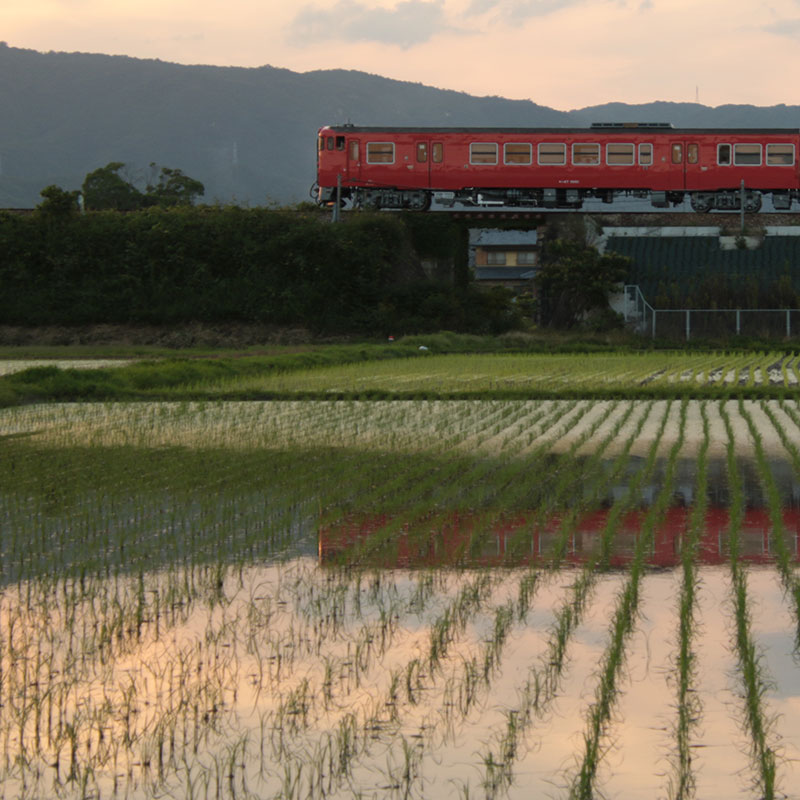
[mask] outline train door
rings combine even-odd
[[[431,141],[427,140],[415,140],[415,149],[414,179],[413,183],[415,188],[429,188],[430,184],[431,152]]]
[[[361,160],[363,156],[361,142],[356,138],[348,138],[347,143],[347,177],[350,182],[360,182],[361,178]]]
[[[669,191],[684,191],[685,187],[686,165],[687,143],[682,140],[671,139],[669,142],[668,169],[668,177],[666,189]]]
[[[415,140],[415,163],[414,168],[415,176],[414,185],[418,188],[438,188],[439,182],[435,176],[443,169],[444,150],[442,141],[426,140]]]
[[[688,191],[706,190],[716,188],[712,184],[714,179],[715,169],[710,169],[708,148],[702,150],[699,141],[688,140],[686,144],[685,187]],[[717,155],[713,154],[714,162]]]

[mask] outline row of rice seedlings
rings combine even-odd
[[[678,454],[683,444],[686,423],[687,399],[681,402],[678,436],[669,453],[663,484],[653,504],[646,514],[636,545],[627,580],[620,594],[609,631],[609,642],[601,662],[598,684],[594,701],[587,712],[587,727],[584,737],[585,751],[578,770],[571,784],[569,796],[578,800],[591,800],[596,794],[595,784],[597,771],[618,691],[617,685],[620,672],[625,660],[625,648],[637,619],[642,577],[646,568],[646,557],[652,546],[655,529],[672,501],[675,468]]]
[[[506,790],[513,779],[514,764],[520,753],[520,742],[535,718],[542,719],[556,698],[566,663],[568,645],[581,620],[596,580],[599,568],[609,560],[620,518],[638,503],[642,485],[654,469],[659,445],[669,416],[670,401],[661,420],[647,460],[630,481],[627,493],[615,501],[611,508],[607,522],[601,534],[598,548],[592,552],[570,588],[569,597],[557,611],[542,658],[530,668],[527,678],[519,693],[520,699],[516,708],[508,710],[504,727],[493,736],[494,741],[481,755],[483,770],[482,786],[488,797],[495,797]]]
[[[767,714],[762,701],[769,687],[756,646],[750,632],[750,616],[747,591],[747,572],[739,558],[740,535],[744,511],[744,495],[734,449],[734,434],[729,415],[723,403],[718,407],[728,434],[727,451],[728,478],[731,492],[729,539],[730,552],[731,598],[734,611],[734,643],[739,666],[739,675],[742,685],[744,726],[749,734],[755,784],[760,796],[768,800],[776,798],[776,754],[771,739],[771,732],[774,722]],[[740,404],[740,414],[744,410]]]
[[[708,477],[707,454],[710,441],[707,403],[702,403],[700,407],[703,427],[703,440],[697,455],[696,468],[695,502],[690,513],[688,531],[681,545],[681,559],[682,579],[678,608],[679,624],[675,671],[677,719],[675,725],[676,753],[673,759],[673,773],[671,777],[669,795],[672,800],[690,800],[695,795],[696,779],[692,766],[692,735],[698,724],[702,710],[700,698],[695,688],[696,658],[693,646],[693,640],[697,608],[695,599],[699,580],[694,566],[700,538],[703,532],[708,505],[707,486]]]
[[[795,649],[800,648],[800,584],[792,563],[792,556],[787,545],[787,534],[783,518],[783,508],[776,484],[767,462],[762,441],[762,434],[755,424],[751,416],[740,399],[739,404],[739,413],[745,420],[753,440],[759,479],[764,490],[772,528],[769,545],[776,556],[776,563],[784,589],[793,602],[793,611],[796,623]],[[776,418],[774,412],[762,401],[759,407],[763,409],[790,455],[796,472],[800,476],[800,454]]]

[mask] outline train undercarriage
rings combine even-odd
[[[479,208],[506,207],[557,209],[581,209],[586,199],[600,200],[608,205],[625,198],[648,200],[655,208],[667,208],[682,205],[687,197],[693,211],[701,213],[712,211],[742,211],[754,214],[762,209],[764,196],[771,196],[772,207],[777,211],[790,211],[794,203],[800,203],[800,191],[781,191],[763,192],[751,189],[737,189],[693,192],[671,191],[587,189],[581,188],[523,189],[473,188],[455,191],[433,191],[375,187],[371,188],[345,188],[341,190],[340,202],[342,207],[426,211],[434,204],[440,208],[466,207]],[[318,198],[321,203],[336,202],[336,189],[321,189]]]

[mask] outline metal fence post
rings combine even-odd
[[[740,309],[736,308],[736,332],[737,336],[740,335]]]
[[[690,321],[690,312],[689,308],[686,311],[686,340],[689,341],[690,339],[690,330],[691,326]]]
[[[790,309],[786,309],[786,336],[788,339],[791,335]]]

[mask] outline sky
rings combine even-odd
[[[189,64],[254,67],[268,65],[300,72],[335,68],[352,69],[481,96],[490,95],[529,100],[561,111],[610,102],[642,103],[661,100],[717,106],[730,103],[759,105],[800,104],[800,0],[429,0],[13,0],[0,0],[0,38],[11,46],[38,50],[117,54]]]

